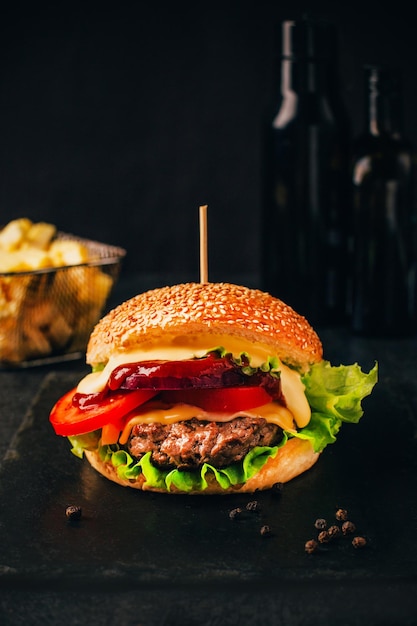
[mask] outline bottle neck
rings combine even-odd
[[[367,78],[367,87],[368,91],[366,107],[367,127],[369,133],[374,136],[379,136],[384,130],[383,99],[381,91],[381,76],[379,70],[375,68],[370,68]]]
[[[296,60],[285,58],[281,60],[281,82],[280,87],[281,95],[284,97],[290,93],[294,93],[299,95],[312,94],[326,95],[328,91],[327,79],[326,72],[327,68],[325,62],[317,62],[312,59]]]
[[[281,46],[280,51],[281,81],[280,92],[284,97],[289,93],[294,93],[299,95],[312,94],[327,95],[337,82],[335,74],[337,70],[338,47],[337,34],[334,24],[327,20],[304,17],[299,20],[288,20],[281,23]]]
[[[379,136],[383,134],[398,138],[402,135],[401,94],[398,81],[395,76],[390,75],[387,71],[377,67],[366,68],[366,85],[367,93],[365,114],[367,122],[367,131],[374,136]]]
[[[299,21],[283,21],[279,64],[277,64],[277,100],[278,106],[274,112],[273,127],[277,129],[285,128],[297,117],[301,117],[310,125],[325,124],[329,125],[344,124],[344,113],[337,91],[337,42],[335,28],[325,20],[313,20],[305,18]]]

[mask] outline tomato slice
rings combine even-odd
[[[49,419],[57,435],[70,436],[89,433],[111,423],[122,430],[124,417],[128,413],[154,396],[158,392],[150,390],[139,390],[124,392],[116,392],[104,397],[100,402],[88,408],[80,409],[71,402],[77,389],[73,389],[60,398],[52,409]]]
[[[228,412],[233,413],[258,407],[266,404],[274,400],[263,387],[236,387],[234,388],[204,389],[188,389],[163,392],[160,397],[164,401],[170,403],[183,403],[195,405],[207,411],[220,412]]]

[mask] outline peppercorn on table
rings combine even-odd
[[[371,396],[364,401],[365,414],[358,426],[344,429],[334,446],[328,446],[317,464],[309,472],[275,490],[250,495],[222,496],[172,496],[124,489],[103,479],[90,466],[69,454],[67,440],[55,436],[47,418],[54,401],[87,371],[83,360],[16,371],[0,371],[0,623],[4,626],[30,624],[170,625],[269,624],[301,625],[417,624],[417,550],[416,531],[417,509],[417,339],[382,340],[353,338],[344,328],[319,330],[327,358],[335,363],[358,362],[366,370],[379,361],[379,381]],[[112,298],[115,304],[148,287],[143,277],[121,281]]]

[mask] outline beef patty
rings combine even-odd
[[[182,470],[191,470],[199,468],[206,462],[218,468],[225,467],[243,459],[254,446],[274,446],[282,439],[283,431],[279,426],[269,423],[264,418],[254,418],[241,416],[227,422],[218,422],[202,421],[195,418],[166,425],[158,423],[146,424],[136,424],[133,428],[127,446],[131,456],[138,460],[145,454],[150,451],[152,461],[156,466],[167,469],[175,467]]]

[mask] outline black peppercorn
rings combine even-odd
[[[328,532],[330,538],[333,539],[339,536],[341,533],[340,527],[336,525],[333,525],[329,527],[327,532]]]
[[[342,525],[342,531],[344,535],[350,534],[356,531],[356,527],[354,523],[350,521],[345,521]]]
[[[347,510],[340,508],[336,510],[335,516],[336,520],[341,521],[346,521],[348,516],[348,514]]]
[[[81,506],[71,505],[66,508],[66,517],[71,520],[74,521],[81,519],[82,511]]]
[[[319,543],[326,543],[330,541],[331,540],[331,536],[330,536],[328,531],[326,530],[322,530],[318,535],[318,539]]]
[[[326,520],[322,518],[318,518],[315,522],[315,528],[318,530],[325,530],[327,527],[327,522]]]
[[[258,511],[260,510],[260,506],[258,501],[254,500],[247,503],[246,508],[246,510],[251,511]]]
[[[271,529],[269,525],[263,525],[260,530],[260,532],[261,536],[268,537],[272,535],[272,533]]]
[[[354,548],[362,548],[366,546],[367,544],[367,542],[365,538],[361,536],[355,536],[352,541],[352,544]]]
[[[305,552],[311,554],[317,551],[318,547],[318,542],[313,539],[309,540],[305,543]]]
[[[241,508],[237,507],[238,508],[232,509],[229,513],[229,518],[233,520],[238,518],[242,515],[243,511]]]

